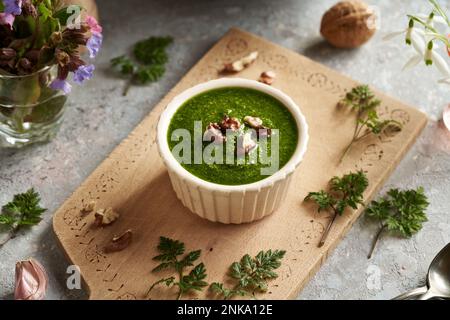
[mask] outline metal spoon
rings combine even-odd
[[[426,286],[421,286],[423,287],[416,288],[402,294],[392,299],[393,300],[416,300],[417,297],[421,295],[426,293],[428,291],[428,287]]]
[[[433,298],[445,298],[450,299],[450,242],[437,254],[430,265],[427,276],[427,286],[425,287],[418,288],[403,294],[393,299],[395,300],[402,300],[412,298],[416,300],[427,300]]]

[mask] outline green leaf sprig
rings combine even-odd
[[[334,176],[330,181],[329,191],[321,190],[317,192],[311,192],[303,199],[306,201],[313,200],[318,206],[318,212],[325,211],[332,211],[334,214],[324,232],[318,245],[318,247],[322,247],[324,244],[334,222],[337,216],[343,214],[346,208],[350,207],[356,210],[358,206],[363,204],[363,194],[368,186],[368,179],[363,171],[357,171],[359,172],[346,174],[341,177]]]
[[[370,259],[380,238],[384,231],[394,232],[405,237],[410,237],[422,228],[423,223],[427,221],[426,212],[429,203],[422,187],[416,189],[406,190],[392,189],[388,191],[386,196],[376,201],[372,201],[370,205],[366,210],[366,215],[379,221],[380,227],[373,241],[368,257]]]
[[[160,241],[158,247],[157,247],[160,254],[154,257],[153,260],[162,262],[151,271],[156,272],[164,270],[171,269],[178,275],[160,279],[152,284],[147,293],[147,297],[155,286],[164,283],[167,287],[178,286],[178,292],[177,299],[180,299],[183,294],[193,290],[200,291],[209,284],[204,280],[207,276],[206,269],[203,263],[197,264],[186,276],[184,273],[186,268],[189,267],[194,266],[195,261],[198,260],[201,254],[201,250],[192,251],[182,257],[185,251],[185,243],[165,237],[160,237]]]
[[[40,206],[40,196],[33,188],[24,193],[14,195],[13,200],[2,207],[0,218],[0,224],[7,228],[9,232],[9,236],[7,239],[0,243],[0,247],[3,245],[17,233],[17,231],[23,227],[32,226],[38,224],[42,219],[41,215],[47,210]]]
[[[349,92],[346,95],[339,103],[340,106],[349,107],[357,113],[356,124],[354,129],[353,138],[344,151],[339,161],[342,162],[342,161],[351,148],[353,144],[371,135],[379,135],[388,129],[394,131],[400,131],[402,127],[401,123],[392,119],[381,120],[376,109],[382,103],[375,96],[367,85],[361,85],[354,88]]]
[[[165,74],[165,65],[169,60],[166,50],[169,45],[173,43],[173,38],[166,36],[168,37],[151,37],[145,40],[140,41],[135,44],[133,50],[133,56],[129,57],[124,55],[111,59],[111,65],[123,75],[129,78],[128,82],[124,89],[123,93],[124,97],[128,92],[132,84],[147,84],[158,80]]]
[[[278,277],[274,270],[278,269],[281,265],[281,259],[285,256],[285,251],[281,250],[270,250],[266,251],[261,251],[253,258],[247,254],[243,256],[240,262],[234,262],[230,267],[229,276],[238,282],[232,289],[228,288],[222,283],[215,282],[211,284],[209,289],[214,293],[221,296],[225,299],[229,299],[235,296],[248,296],[255,292],[266,292],[268,288],[267,280],[274,279]]]

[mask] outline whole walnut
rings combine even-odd
[[[326,12],[322,18],[321,27],[320,32],[325,39],[333,45],[339,48],[355,48],[360,46],[366,42],[372,37],[376,30],[376,14],[371,10],[367,4],[361,1],[353,0],[355,1],[345,1],[337,3]]]

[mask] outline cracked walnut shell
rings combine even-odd
[[[119,213],[114,210],[113,208],[109,207],[109,208],[97,210],[95,214],[95,222],[94,222],[96,226],[103,226],[112,224],[115,221],[119,218]]]
[[[336,47],[341,48],[355,48],[360,46],[369,40],[374,34],[377,28],[376,21],[376,16],[373,10],[364,2],[355,0],[351,1],[345,1],[337,3],[326,12],[322,18],[321,27],[320,31],[323,37],[330,43]]]

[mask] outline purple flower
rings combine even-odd
[[[75,71],[73,79],[75,83],[81,84],[83,81],[91,79],[93,76],[93,71],[95,70],[95,66],[93,65],[85,66],[87,65],[82,65]]]
[[[11,14],[5,13],[0,13],[0,25],[9,25],[11,28],[13,24],[15,19],[15,16]]]
[[[4,13],[11,14],[16,16],[21,14],[22,12],[22,0],[3,0],[4,7]]]
[[[71,91],[72,86],[65,80],[63,80],[56,78],[50,85],[49,87],[54,90],[61,90],[66,94],[70,93]]]
[[[86,45],[86,46],[88,49],[90,54],[90,58],[95,58],[97,55],[100,49],[102,44],[103,38],[102,34],[98,33],[93,33],[91,37],[88,41]]]

